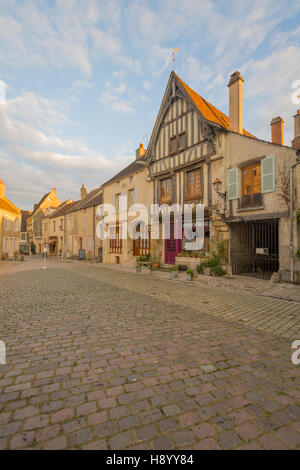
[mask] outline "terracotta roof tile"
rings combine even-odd
[[[183,86],[185,90],[193,101],[205,119],[216,124],[220,125],[229,131],[230,129],[229,117],[207,101],[192,89],[177,75],[176,75],[178,79]],[[255,138],[254,136],[244,129],[243,132],[244,135]]]

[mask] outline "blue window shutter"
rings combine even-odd
[[[261,161],[261,183],[262,193],[272,192],[275,191],[275,157],[276,156],[272,155],[265,158]]]
[[[228,199],[231,200],[236,199],[239,197],[238,184],[238,168],[228,169]]]

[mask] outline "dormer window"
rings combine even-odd
[[[184,131],[183,133],[179,134],[178,141],[178,147],[179,149],[187,147],[186,146],[186,135]]]
[[[178,150],[182,149],[186,147],[186,134],[184,131],[182,134],[181,132],[178,136],[174,136],[170,138],[170,153],[174,153]]]
[[[175,136],[170,139],[170,153],[172,153],[176,152],[177,148],[177,137]]]

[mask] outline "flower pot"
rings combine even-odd
[[[188,281],[192,281],[193,275],[189,273],[187,273],[186,276],[186,280]]]
[[[178,276],[178,272],[176,271],[171,271],[171,274],[172,278],[177,278]]]
[[[152,267],[155,269],[158,269],[159,268],[159,264],[157,263],[153,263]]]
[[[137,273],[141,272],[141,270],[142,266],[136,266],[136,271]]]

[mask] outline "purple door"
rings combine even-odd
[[[176,238],[174,235],[174,225],[172,222],[170,225],[170,238],[166,239],[165,242],[165,264],[174,265],[175,263],[175,259],[178,253],[181,252],[182,248],[182,239]]]

